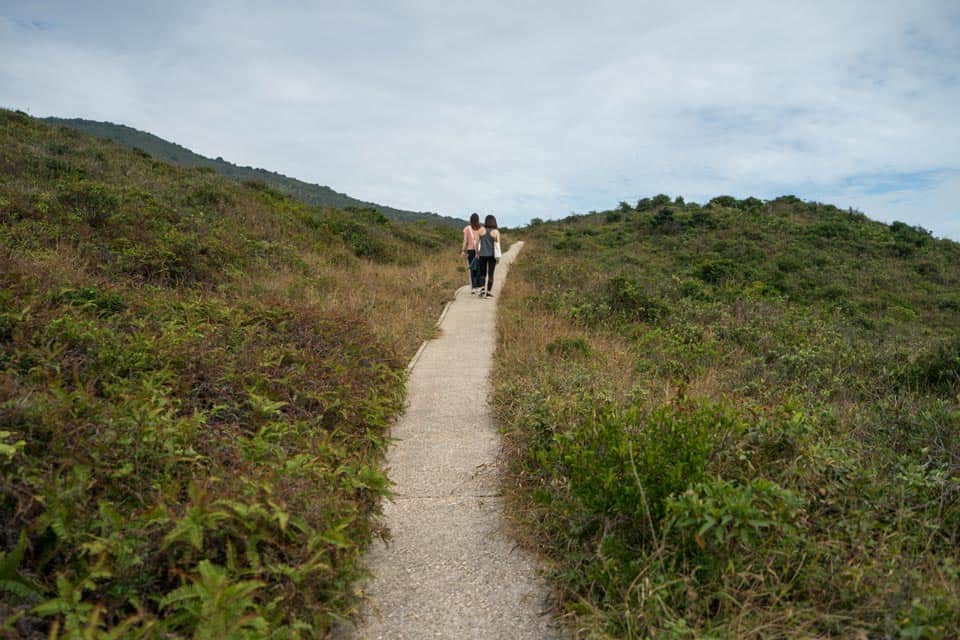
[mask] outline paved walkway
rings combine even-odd
[[[385,517],[393,538],[388,546],[377,543],[367,557],[374,578],[365,588],[370,600],[361,626],[342,635],[360,640],[393,639],[419,640],[428,638],[537,640],[562,637],[550,616],[546,587],[537,579],[534,561],[510,539],[503,529],[497,462],[501,444],[489,410],[490,376],[496,340],[496,304],[507,270],[523,243],[516,243],[503,257],[495,272],[494,299],[477,299],[463,286],[440,320],[441,336],[427,343],[416,358],[407,384],[407,409],[391,431],[396,440],[387,455],[390,476],[395,484],[396,499],[384,505]]]

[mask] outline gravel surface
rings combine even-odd
[[[389,474],[395,485],[396,498],[383,507],[392,538],[388,545],[376,544],[366,558],[374,578],[364,588],[367,598],[366,611],[355,627],[337,629],[334,637],[359,640],[444,638],[457,639],[548,639],[564,637],[551,612],[547,588],[538,577],[535,561],[508,536],[502,517],[503,501],[499,493],[499,438],[489,409],[490,377],[496,337],[496,301],[510,264],[522,245],[519,241],[506,253],[495,271],[494,299],[478,299],[464,286],[442,316],[440,337],[428,342],[414,360],[407,386],[407,409],[391,430],[395,441],[388,453]]]

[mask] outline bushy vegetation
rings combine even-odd
[[[767,202],[722,196],[703,206],[662,195],[610,211],[531,226],[502,301],[495,394],[516,486],[512,510],[533,543],[551,560],[555,582],[581,636],[595,638],[955,637],[960,625],[960,310],[960,246],[903,223],[881,224],[853,212],[788,196]]]
[[[396,225],[374,211],[343,211],[309,207],[258,183],[234,184],[205,169],[180,168],[67,129],[56,129],[16,112],[0,112],[0,636],[29,638],[323,638],[333,621],[353,611],[361,548],[383,531],[378,519],[379,501],[390,489],[378,463],[386,443],[385,427],[402,405],[404,366],[422,339],[428,336],[445,299],[460,278],[448,256],[458,234],[426,225]]]

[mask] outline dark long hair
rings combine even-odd
[[[470,225],[473,230],[479,230],[480,226],[479,216],[478,213],[472,213],[470,217]]]
[[[491,215],[486,215],[484,222],[484,226],[488,229],[498,229],[497,222],[495,216]]]

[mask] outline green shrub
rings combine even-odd
[[[907,381],[923,389],[948,394],[953,394],[960,390],[960,337],[940,344],[932,350],[919,356],[907,374]]]
[[[851,240],[855,238],[856,231],[848,225],[838,221],[826,221],[818,223],[810,228],[808,233],[812,236],[834,240]]]
[[[713,563],[723,564],[736,556],[752,555],[760,547],[774,547],[791,551],[799,542],[797,524],[802,514],[803,502],[793,493],[764,478],[755,478],[742,485],[716,478],[698,484],[668,500],[666,508],[671,530],[676,531],[696,556],[703,552],[709,555]]]
[[[232,198],[228,192],[220,182],[210,182],[208,183],[203,183],[196,187],[188,197],[187,202],[192,206],[203,208],[210,208],[231,203]]]
[[[726,195],[722,195],[713,198],[708,202],[708,206],[716,206],[732,208],[737,208],[739,203],[737,199],[731,196]]]
[[[116,293],[107,293],[95,286],[89,286],[76,289],[72,288],[62,289],[59,295],[60,299],[72,305],[92,310],[99,316],[103,317],[115,314],[127,309],[122,297]]]
[[[663,317],[667,311],[667,307],[661,302],[645,291],[638,282],[621,275],[614,277],[607,281],[604,287],[603,303],[607,305],[611,312],[640,321],[651,322]]]
[[[102,227],[117,210],[119,205],[119,198],[111,191],[109,187],[101,183],[80,180],[68,183],[60,188],[58,198],[65,210],[95,228]]]
[[[651,220],[651,225],[653,229],[660,233],[668,234],[673,233],[677,233],[683,229],[683,225],[675,216],[673,210],[668,207],[663,207],[656,212]]]
[[[916,272],[926,279],[939,284],[945,284],[944,278],[939,266],[931,262],[921,262],[914,267]]]
[[[581,508],[592,517],[605,521],[632,545],[643,539],[650,541],[660,531],[669,497],[682,492],[705,477],[706,462],[724,437],[743,428],[739,418],[720,406],[681,405],[662,407],[647,414],[641,407],[611,408],[560,436],[556,457]]]
[[[703,261],[699,264],[694,273],[696,277],[705,282],[711,284],[718,284],[734,275],[738,273],[739,269],[736,263],[729,259],[722,258]]]
[[[930,242],[932,238],[931,233],[927,230],[919,226],[911,226],[905,223],[898,221],[894,221],[890,226],[890,231],[896,242],[920,247]]]
[[[677,287],[678,293],[683,297],[704,301],[710,299],[710,295],[707,289],[702,282],[691,278],[686,278],[679,280]]]
[[[46,158],[38,168],[37,173],[44,178],[51,179],[57,179],[70,178],[77,179],[86,177],[87,173],[85,169],[61,158]]]
[[[0,111],[0,121],[5,125],[15,125],[26,126],[34,124],[32,118],[26,113],[20,110],[11,111],[4,109]]]
[[[708,210],[698,209],[690,213],[689,224],[691,227],[716,228],[717,224],[715,217]]]

